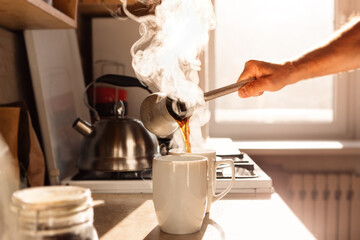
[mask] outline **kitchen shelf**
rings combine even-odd
[[[81,15],[85,15],[93,17],[112,17],[111,12],[115,12],[122,17],[127,17],[122,11],[118,12],[118,11],[122,4],[120,0],[79,0],[79,12]],[[133,15],[141,16],[153,13],[154,8],[150,6],[143,5],[140,0],[127,0],[127,8]],[[154,0],[154,5],[156,2]]]
[[[37,29],[53,29],[72,28],[76,28],[77,24],[76,24],[78,0],[53,0],[53,5],[50,5],[42,0],[0,0],[0,26],[12,30]]]
[[[113,10],[111,11],[116,11],[116,10],[121,4],[120,0],[79,0],[79,10],[80,14],[85,15],[89,15],[93,17],[111,17],[109,9]]]

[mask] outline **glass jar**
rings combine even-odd
[[[25,189],[14,192],[12,196],[12,211],[16,213],[18,218],[18,235],[16,239],[37,240],[98,240],[97,233],[93,225],[93,215],[94,217],[93,207],[104,202],[100,201],[93,201],[90,190],[86,188],[71,186],[48,186],[46,187],[38,187]]]

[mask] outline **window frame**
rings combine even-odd
[[[207,137],[227,137],[236,140],[313,140],[344,139],[348,140],[353,139],[360,139],[360,70],[349,72],[334,75],[334,121],[330,123],[262,123],[232,122],[216,123],[214,113],[216,100],[209,101],[208,105],[212,115],[209,122],[206,126],[204,132]],[[215,61],[210,61],[215,58],[215,33],[213,30],[210,34],[209,44],[203,58],[204,66],[200,78],[206,81],[202,85],[206,91],[210,90],[215,88]],[[347,17],[356,9],[360,9],[360,4],[354,3],[350,0],[343,1],[335,0],[334,5],[335,5],[334,16],[335,22],[334,26],[337,28],[346,22]]]

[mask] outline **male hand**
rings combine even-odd
[[[289,79],[292,67],[292,63],[279,64],[275,64],[261,61],[251,60],[245,63],[245,67],[243,71],[238,79],[238,82],[244,80],[255,77],[255,80],[244,85],[238,92],[239,97],[244,98],[258,96],[262,95],[266,91],[277,91],[286,86]]]

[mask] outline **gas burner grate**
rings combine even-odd
[[[217,155],[217,156],[222,158],[223,159],[230,159],[234,161],[235,171],[235,178],[255,178],[259,177],[255,170],[255,164],[252,162],[248,160],[244,159],[244,154],[242,153],[238,153],[240,154],[222,155]],[[229,165],[224,164],[219,166],[216,172],[217,176],[217,178],[230,179],[231,177],[231,169]]]
[[[151,169],[141,171],[115,172],[89,171],[85,171],[81,170],[75,175],[70,179],[74,181],[95,180],[151,180],[152,173]],[[217,157],[221,157],[223,159],[230,159],[234,161],[235,169],[235,178],[255,178],[259,175],[256,173],[254,163],[246,159],[242,153],[239,154],[225,155],[217,155]],[[216,172],[218,179],[224,179],[231,178],[231,169],[228,165],[224,164],[219,166]]]
[[[144,179],[147,180],[152,177],[151,176],[151,170],[136,171],[122,172],[112,172],[92,171],[82,171],[80,170],[77,174],[73,176],[71,180],[77,181],[90,180],[140,180]]]

